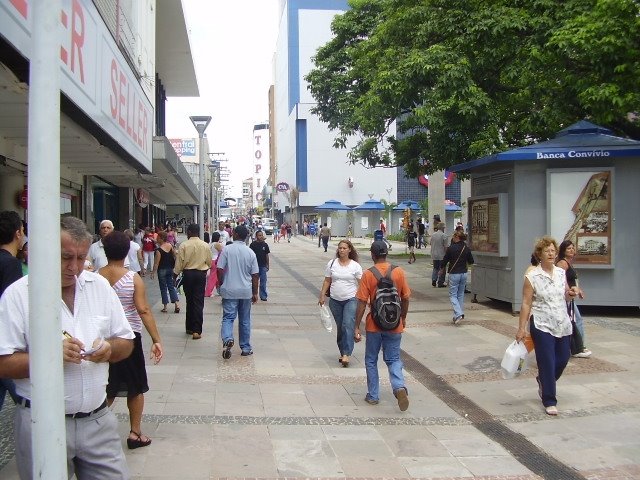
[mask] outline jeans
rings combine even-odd
[[[265,300],[268,298],[267,289],[267,274],[268,270],[266,266],[259,266],[259,296],[261,300]]]
[[[365,358],[365,363],[367,378],[368,396],[374,400],[379,400],[379,379],[377,363],[380,349],[382,349],[384,362],[387,364],[392,391],[394,393],[401,388],[405,388],[403,373],[403,364],[400,358],[400,346],[402,334],[398,333],[380,332],[367,332],[366,333]]]
[[[233,324],[237,315],[239,321],[238,328],[240,349],[244,352],[248,352],[252,351],[250,340],[251,328],[251,318],[250,316],[252,303],[251,298],[247,299],[230,299],[222,298],[223,315],[221,329],[221,338],[223,343],[233,339]]]
[[[169,269],[158,269],[157,274],[158,281],[163,305],[167,305],[169,302],[170,297],[171,303],[175,303],[179,300],[177,291],[175,287],[175,283],[173,277],[173,271],[170,267]],[[168,289],[169,296],[166,294]]]
[[[347,300],[341,301],[330,298],[329,303],[329,307],[335,320],[337,328],[337,343],[341,356],[346,355],[351,356],[354,348],[355,318],[357,304],[357,300],[355,297]]]
[[[326,252],[328,247],[329,237],[322,237],[322,244],[324,248],[325,253]]]
[[[581,336],[583,343],[584,344],[586,348],[586,343],[583,319],[577,305],[574,301],[574,318],[576,326]]]
[[[5,398],[7,392],[14,402],[17,402],[17,397],[14,380],[8,379],[4,379],[0,378],[0,409],[1,411]]]
[[[530,331],[534,342],[539,376],[539,381],[542,388],[542,402],[545,407],[549,406],[553,406],[557,404],[556,393],[556,383],[562,374],[570,358],[570,335],[559,338],[537,329],[532,318],[530,322]]]
[[[453,317],[454,319],[463,315],[464,313],[464,293],[466,285],[467,273],[452,274],[449,274],[449,296],[454,312]]]
[[[432,284],[437,282],[438,286],[444,285],[445,281],[445,273],[439,274],[439,271],[442,264],[442,260],[435,260],[434,258],[433,262],[432,279]]]

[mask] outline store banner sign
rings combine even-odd
[[[196,157],[196,138],[191,138],[187,139],[169,139],[169,140],[177,154],[180,158],[189,157]]]
[[[153,133],[153,107],[92,2],[85,2],[78,0],[63,0],[58,33],[60,47],[61,91],[145,168],[150,172],[152,168],[151,150]],[[28,60],[32,53],[32,33],[33,11],[37,3],[33,0],[0,0],[0,33]]]

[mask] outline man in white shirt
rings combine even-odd
[[[226,229],[225,228],[225,224],[223,221],[219,221],[218,224],[218,233],[220,233],[220,238],[219,242],[223,245],[226,245],[229,240],[231,239],[230,235]]]
[[[105,219],[100,222],[99,230],[100,240],[92,244],[89,250],[87,257],[91,263],[94,271],[96,272],[102,267],[107,265],[107,260],[102,243],[103,238],[114,230],[114,226],[111,220]]]
[[[60,338],[64,365],[65,420],[67,443],[67,464],[70,477],[75,473],[77,479],[94,478],[125,479],[129,474],[117,428],[117,421],[113,413],[106,406],[106,386],[108,378],[108,362],[116,362],[129,356],[132,351],[134,335],[118,298],[106,279],[97,274],[82,270],[92,237],[82,221],[74,217],[64,217],[61,221],[61,277],[62,283],[61,322],[63,331]],[[30,346],[28,276],[11,285],[0,299],[0,376],[15,379],[18,404],[15,414],[14,435],[17,467],[21,479],[32,479],[31,416],[31,388],[29,374],[29,352]]]

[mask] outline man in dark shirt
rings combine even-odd
[[[264,232],[258,231],[256,234],[256,240],[251,243],[250,247],[254,252],[257,259],[259,270],[259,296],[262,301],[267,301],[268,294],[267,293],[267,273],[269,270],[269,258],[270,250],[268,245],[265,241]]]
[[[22,277],[22,266],[20,261],[17,257],[18,251],[22,248],[24,240],[26,239],[22,221],[19,216],[15,211],[2,211],[0,214],[0,297],[7,287]],[[9,379],[0,379],[0,410],[4,402],[6,391],[16,401],[15,383]]]

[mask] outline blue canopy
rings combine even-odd
[[[419,204],[416,202],[412,200],[405,200],[396,206],[393,210],[396,211],[403,211],[408,208],[412,210],[418,211],[421,209]]]
[[[375,200],[367,200],[362,204],[356,207],[354,207],[354,210],[383,210],[385,209],[385,205],[379,201]]]
[[[447,204],[449,205],[445,205],[445,211],[460,211],[463,209],[459,206],[454,204]]]
[[[547,161],[552,160],[564,162],[581,161],[591,158],[640,156],[640,141],[613,136],[612,131],[587,121],[582,120],[560,131],[553,139],[535,144],[514,149],[452,166],[448,169],[453,172],[463,172],[470,171],[477,167],[503,162],[542,160]]]
[[[340,202],[335,200],[329,200],[324,203],[320,205],[315,207],[316,210],[350,210],[350,207],[344,205]]]

